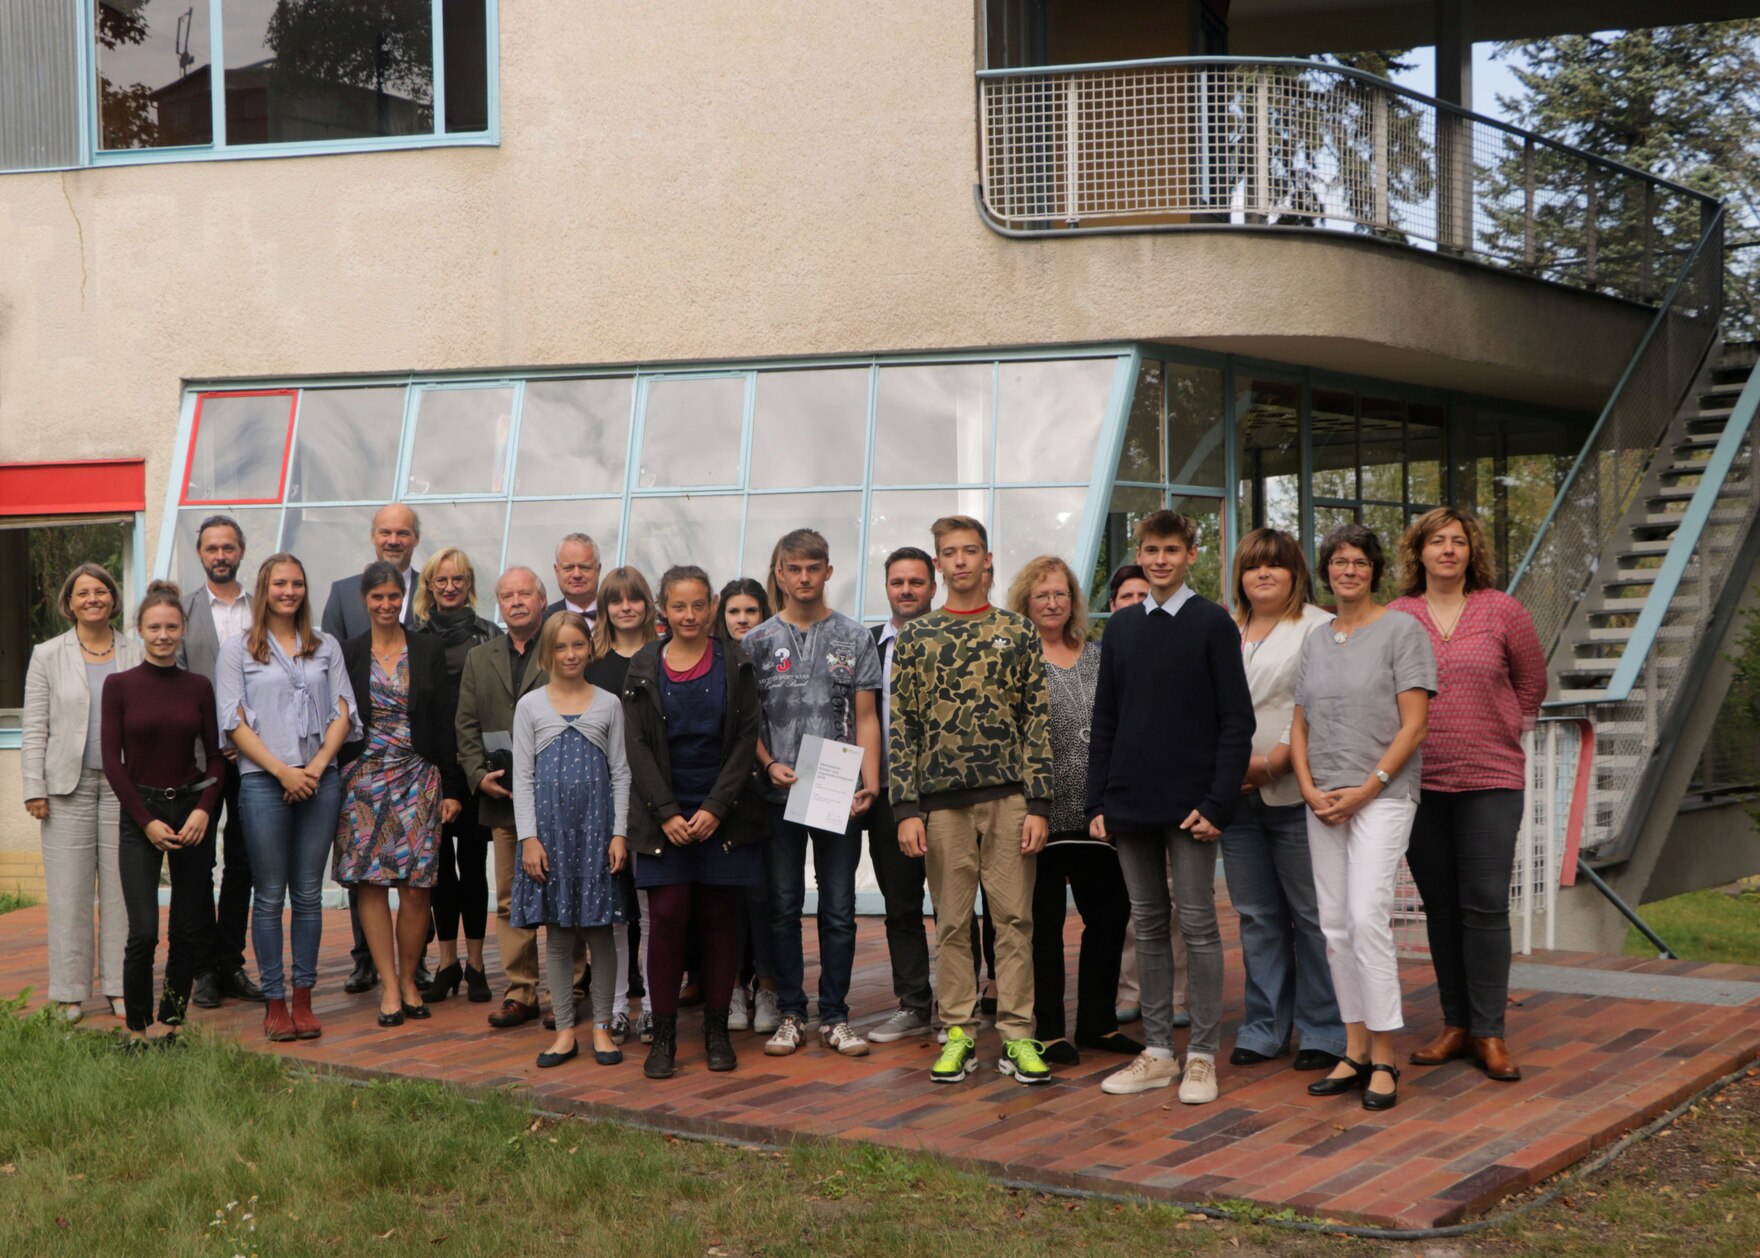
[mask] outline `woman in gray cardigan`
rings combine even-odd
[[[45,885],[49,916],[50,999],[60,1004],[67,1021],[78,1021],[92,988],[94,883],[97,887],[100,983],[114,1015],[121,1017],[123,955],[128,930],[118,865],[120,807],[103,774],[100,735],[101,694],[106,677],[141,663],[142,647],[113,626],[121,597],[116,581],[101,565],[86,563],[75,568],[62,585],[58,610],[74,627],[33,650],[27,673],[21,748],[25,808],[41,825]]]

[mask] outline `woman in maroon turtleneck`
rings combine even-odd
[[[126,1022],[133,1039],[144,1043],[152,1018],[152,975],[159,928],[158,895],[161,865],[168,858],[171,878],[170,936],[165,989],[159,1001],[157,1020],[174,1028],[184,1021],[197,955],[213,913],[211,874],[213,859],[207,821],[222,788],[215,699],[210,681],[175,664],[186,622],[177,585],[154,581],[137,611],[137,630],[145,645],[145,663],[107,678],[103,689],[101,734],[104,772],[121,806],[119,868],[128,921],[123,973]],[[199,743],[209,770],[198,768],[196,750]]]

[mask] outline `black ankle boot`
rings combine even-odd
[[[440,969],[422,990],[423,1002],[430,1004],[440,1002],[457,993],[463,981],[464,973],[462,966],[456,961]]]
[[[649,1053],[644,1065],[644,1074],[651,1079],[663,1079],[673,1076],[676,1050],[677,1015],[656,1014],[653,1018],[653,1037]],[[725,1036],[725,1019],[722,1030]]]
[[[704,1031],[708,1070],[715,1072],[733,1071],[737,1066],[737,1058],[729,1036],[729,1012],[728,1008],[714,1009],[706,1008],[704,1012]]]
[[[468,992],[468,1000],[473,1003],[487,1003],[492,999],[491,990],[484,970],[472,967],[468,963],[464,966],[463,975]]]

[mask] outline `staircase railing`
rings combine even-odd
[[[1603,553],[1642,482],[1647,467],[1717,333],[1722,311],[1724,214],[1720,205],[1710,216],[1703,233],[1645,333],[1511,579],[1507,590],[1526,605],[1550,659],[1576,606],[1591,589]]]

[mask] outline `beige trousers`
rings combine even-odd
[[[538,1004],[539,961],[537,930],[512,926],[510,919],[511,894],[519,846],[513,827],[492,827],[495,875],[497,945],[508,984],[503,998],[529,1005]],[[586,931],[575,931],[575,1006],[586,1009]]]
[[[1031,907],[1037,859],[1020,854],[1021,829],[1027,813],[1023,796],[1013,796],[968,807],[933,811],[927,815],[927,882],[936,912],[937,943],[935,965],[940,1019],[947,1027],[973,1028],[979,995],[971,955],[971,921],[980,877],[995,932],[997,1027],[1004,1040],[1032,1037],[1034,998]]]
[[[120,806],[102,771],[84,768],[73,793],[48,797],[49,817],[40,824],[49,925],[49,999],[58,1002],[83,1002],[91,996],[94,959],[94,887],[97,910],[97,957],[102,994],[120,1000],[123,991],[122,972],[127,923],[118,864]]]

